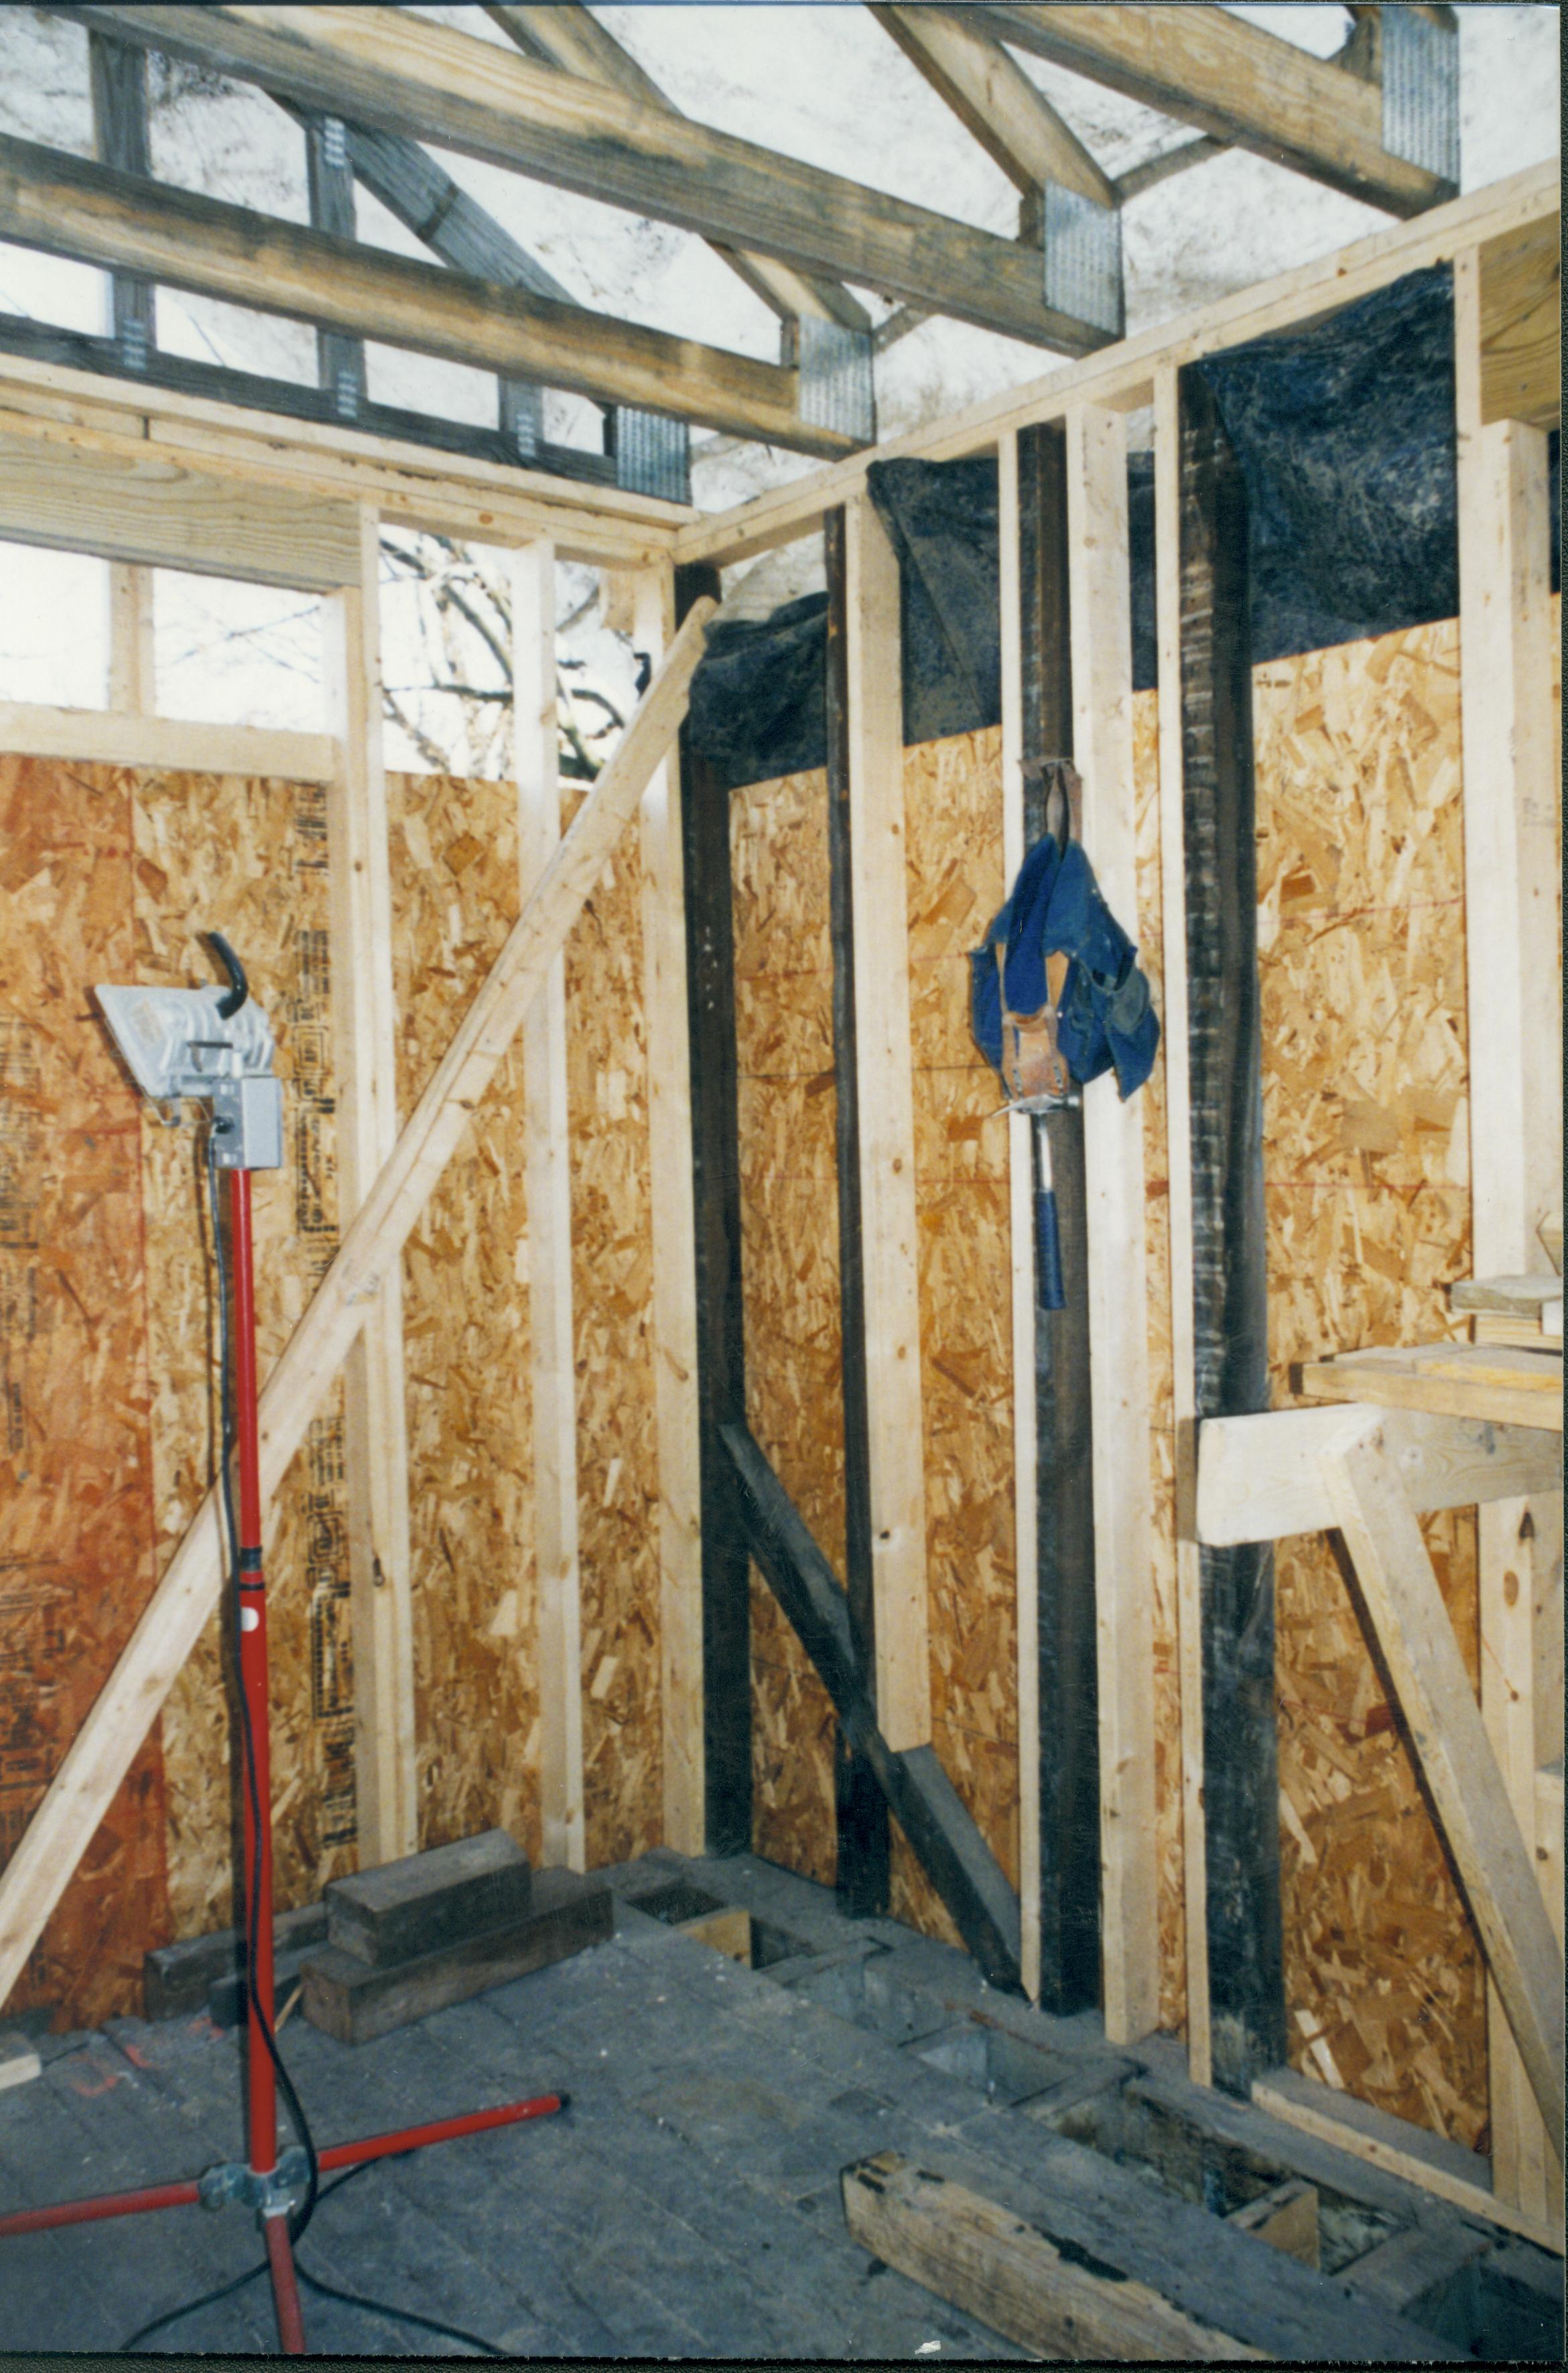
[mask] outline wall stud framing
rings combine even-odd
[[[527,1216],[542,1834],[544,1864],[580,1871],[586,1867],[582,1728],[576,1387],[564,952],[556,955],[523,1023],[525,1185]],[[559,845],[561,834],[556,684],[555,546],[544,539],[512,555],[514,734],[521,898],[526,902]]]
[[[654,772],[643,797],[640,821],[644,1012],[647,1034],[653,1266],[655,1406],[660,1485],[659,1545],[663,1842],[678,1852],[698,1855],[705,1850],[701,1496],[693,1173],[690,1156],[692,1106],[684,866],[677,766],[667,757]],[[642,572],[632,581],[634,645],[657,666],[674,633],[674,582],[669,566]]]
[[[1154,473],[1163,980],[1172,1359],[1176,1505],[1176,1612],[1181,1740],[1183,1890],[1188,2070],[1194,2083],[1212,2083],[1203,1772],[1202,1617],[1200,1558],[1190,1518],[1196,1488],[1196,1407],[1185,840],[1181,630],[1181,429],[1178,372],[1164,365],[1154,379]]]
[[[1550,691],[1551,620],[1546,430],[1515,419],[1484,420],[1483,257],[1472,249],[1455,260],[1455,308],[1461,637],[1461,719],[1466,878],[1473,1261],[1480,1278],[1529,1270],[1539,1222],[1561,1204],[1562,1014],[1554,889],[1560,867]],[[1518,1499],[1479,1510],[1481,1701],[1485,1723],[1515,1816],[1533,1839],[1536,1768],[1546,1758],[1537,1736],[1536,1674],[1537,1601],[1556,1598],[1546,1620],[1561,1628],[1561,1576],[1537,1572],[1536,1545],[1562,1529],[1560,1509]],[[1562,2217],[1562,2179],[1494,1984],[1489,1986],[1489,2024],[1494,2183],[1499,2193],[1535,2217]]]
[[[323,605],[330,719],[341,750],[341,771],[328,788],[333,1001],[339,1091],[338,1176],[341,1226],[346,1230],[396,1143],[395,1018],[385,773],[382,748],[379,599],[379,520],[373,507],[359,508],[359,579]],[[418,1843],[406,1425],[400,1265],[390,1266],[345,1366],[345,1450],[356,1694],[357,1826],[361,1866],[369,1866],[415,1852]]]
[[[908,967],[899,571],[891,538],[865,496],[848,506],[846,552],[850,833],[866,1345],[866,1370],[877,1718],[889,1747],[897,1751],[929,1743],[931,1719],[928,1641],[926,1536]]]
[[[1107,2040],[1134,2042],[1158,2025],[1159,1988],[1154,1783],[1153,1528],[1146,1295],[1142,1258],[1129,1258],[1146,1231],[1141,1109],[1120,1101],[1109,1077],[1088,1088],[1084,1099],[1101,1804],[1103,2003]],[[1066,421],[1075,761],[1084,782],[1084,844],[1112,912],[1136,914],[1130,612],[1125,417],[1117,412],[1085,406],[1070,411]]]

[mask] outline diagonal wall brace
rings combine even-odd
[[[890,1748],[878,1725],[853,1642],[847,1596],[749,1429],[733,1423],[719,1431],[741,1485],[748,1547],[826,1688],[850,1747],[864,1759],[922,1867],[989,1983],[1015,1991],[1020,1987],[1021,1929],[1018,1900],[930,1745],[897,1752]]]

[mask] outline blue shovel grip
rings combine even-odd
[[[1037,1307],[1046,1312],[1059,1311],[1066,1307],[1056,1198],[1054,1190],[1048,1189],[1036,1193],[1036,1220]]]

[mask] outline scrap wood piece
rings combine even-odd
[[[1503,1313],[1523,1318],[1538,1318],[1544,1305],[1562,1294],[1562,1278],[1555,1270],[1508,1276],[1473,1277],[1454,1281],[1447,1290],[1450,1305],[1455,1309]]]
[[[1306,1363],[1301,1370],[1301,1389],[1313,1397],[1332,1400],[1363,1400],[1382,1406],[1428,1409],[1438,1413],[1499,1423],[1532,1426],[1561,1432],[1562,1424],[1561,1357],[1545,1347],[1539,1352],[1502,1346],[1453,1343],[1367,1349]]]
[[[1236,2230],[1244,2231],[1315,2270],[1319,2267],[1319,2198],[1316,2185],[1303,2178],[1289,2178],[1229,2215],[1226,2220]]]
[[[847,1596],[767,1459],[745,1425],[720,1426],[720,1436],[742,1486],[741,1499],[750,1550],[828,1691],[851,1749],[864,1759],[920,1864],[989,1981],[1015,1989],[1020,1983],[1021,1923],[1018,1900],[930,1744],[895,1752],[877,1723],[850,1625]]]
[[[1379,1421],[1354,1426],[1321,1455],[1321,1467],[1382,1655],[1477,1923],[1492,1973],[1554,2149],[1562,2160],[1564,2093],[1562,2015],[1563,1967],[1537,1879],[1466,1671],[1430,1558]]]
[[[310,1423],[379,1296],[543,982],[686,712],[689,685],[718,605],[707,597],[695,604],[628,728],[544,871],[361,1207],[260,1397],[262,1495],[269,1502],[306,1437]],[[0,1879],[0,2003],[8,1993],[217,1601],[223,1570],[216,1492],[208,1492]]]
[[[1188,2314],[1159,2293],[1068,2239],[1058,2238],[981,2195],[888,2151],[845,2168],[840,2181],[850,2236],[874,2256],[1036,2355],[1047,2359],[1169,2363],[1263,2360],[1264,2354]]]

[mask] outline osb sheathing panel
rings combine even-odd
[[[539,1725],[521,1041],[511,1048],[411,1242],[405,1262],[405,1327],[422,1844],[432,1845],[497,1824],[540,1850]],[[587,1858],[591,1865],[622,1859],[660,1841],[661,1812],[656,1450],[651,1357],[651,1231],[638,854],[628,836],[606,868],[568,943],[566,969]],[[516,790],[510,784],[428,777],[390,779],[401,1111],[410,1110],[518,912]]]
[[[218,928],[239,951],[276,1039],[287,1116],[284,1167],[254,1176],[258,1365],[263,1383],[337,1245],[325,794],[320,787],[265,779],[142,772],[134,777],[135,963],[130,977],[178,988],[212,976],[198,934]],[[276,1900],[287,1906],[308,1899],[355,1860],[354,1717],[340,1387],[330,1397],[266,1514]],[[146,1249],[158,1567],[165,1569],[216,1472],[206,1190],[200,1128],[166,1129],[145,1102],[138,1110]],[[197,1934],[234,1918],[229,1658],[215,1616],[170,1693],[162,1717],[168,1790],[170,1898],[175,1935]]]
[[[904,757],[930,1646],[933,1741],[948,1772],[1012,1885],[1018,1882],[1018,1772],[1008,1137],[998,1084],[969,1031],[969,955],[1002,899],[1000,734],[993,729],[910,749]],[[893,1911],[928,1925],[934,1908],[901,1841],[894,1867]]]
[[[731,803],[747,1420],[816,1539],[842,1579],[845,1545],[844,1457],[826,789],[824,775],[816,772],[737,791]],[[756,1570],[751,1583],[754,1842],[759,1853],[829,1884],[836,1875],[832,1707],[820,1680]]]
[[[1270,1345],[1276,1405],[1288,1404],[1291,1363],[1348,1348],[1438,1338],[1455,1330],[1443,1289],[1470,1268],[1457,626],[1451,621],[1258,668],[1255,679]],[[1292,2059],[1311,2073],[1471,2146],[1485,2145],[1487,2087],[1482,1958],[1420,1788],[1408,1743],[1326,1536],[1281,1541],[1277,1561],[1278,1683],[1286,1983]],[[1476,1670],[1477,1611],[1473,1513],[1431,1518],[1424,1526],[1467,1666]]]
[[[566,968],[578,1437],[586,1839],[590,1865],[626,1859],[661,1841],[662,1788],[660,1682],[659,1490],[652,1346],[652,1233],[646,1042],[642,1000],[641,870],[636,825],[619,842],[568,942]],[[565,802],[568,823],[578,801]]]
[[[120,770],[0,757],[0,1495],[6,1515],[0,1559],[0,1862],[8,1858],[154,1585],[153,1479],[135,1093],[115,1062],[88,999],[91,983],[134,976],[132,784]],[[64,2025],[89,2024],[136,2005],[144,1946],[167,1933],[162,1757],[156,1729],[136,1759],[29,1960],[11,2007],[55,2005]]]
[[[494,1826],[508,1829],[534,1855],[540,1848],[538,1723],[521,1052],[513,1043],[404,1250],[404,1306],[420,1845],[429,1849]],[[388,788],[400,1117],[411,1112],[519,911],[516,792],[508,785],[433,776],[392,776]]]

